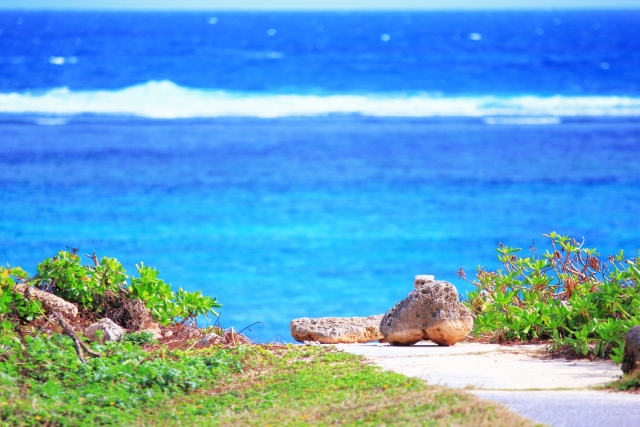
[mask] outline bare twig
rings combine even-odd
[[[88,258],[92,259],[94,263],[94,265],[96,268],[99,264],[97,256],[95,250],[92,255],[85,254]]]
[[[74,342],[75,349],[79,359],[81,363],[86,364],[86,359],[85,359],[82,351],[82,347],[79,339],[73,330],[67,325],[62,316],[58,313],[54,311],[53,315],[61,326],[63,330],[63,333],[71,337]]]
[[[101,357],[101,354],[94,351],[89,348],[81,341],[73,329],[67,324],[62,315],[57,312],[53,312],[53,315],[61,326],[64,334],[70,336],[74,342],[75,349],[79,359],[81,363],[85,364],[86,362],[82,351],[83,349],[89,354],[96,357]]]
[[[240,334],[245,330],[257,324],[259,324],[266,325],[263,322],[259,321],[254,323],[253,323],[247,326],[238,332],[238,334]],[[249,331],[251,331],[250,328]]]
[[[46,330],[46,329],[49,325],[51,321],[51,319],[50,317],[46,317],[47,320],[46,320],[45,324],[38,328],[38,332],[37,336],[39,336],[42,332]]]
[[[478,283],[474,281],[469,280],[466,275],[464,267],[463,266],[458,270],[457,274],[458,278],[459,278],[479,288],[481,285]]]

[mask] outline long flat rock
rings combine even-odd
[[[448,347],[441,347],[426,341],[410,347],[396,347],[385,344],[343,344],[335,346],[345,352],[361,355],[382,368],[424,380],[430,384],[466,389],[480,397],[501,403],[518,413],[535,421],[558,427],[640,426],[640,395],[594,389],[617,379],[621,376],[620,366],[610,361],[599,360],[595,361],[554,359],[545,356],[542,345],[501,346],[496,344],[461,343]]]

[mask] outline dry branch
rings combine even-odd
[[[101,354],[96,352],[92,350],[81,341],[75,332],[66,322],[61,314],[57,312],[53,312],[53,315],[61,326],[64,334],[70,336],[74,342],[75,349],[79,359],[81,363],[85,364],[86,362],[82,351],[83,349],[89,354],[96,357],[101,357]]]

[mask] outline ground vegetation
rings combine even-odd
[[[323,425],[530,426],[530,422],[494,403],[482,401],[465,392],[427,385],[423,381],[380,370],[359,357],[325,347],[276,344],[251,344],[245,336],[218,324],[200,329],[196,321],[197,316],[218,314],[213,310],[221,306],[216,299],[180,290],[175,292],[159,278],[157,272],[140,263],[137,277],[129,277],[116,259],[91,256],[89,265],[82,265],[76,250],[62,252],[38,265],[37,274],[32,277],[18,267],[0,268],[0,426],[184,425],[319,426]],[[90,342],[81,332],[86,325],[102,317],[108,317],[125,327],[126,333],[120,342]],[[78,316],[65,316],[43,306],[29,291],[19,292],[18,287],[24,285],[57,295],[78,305]],[[163,331],[161,339],[140,329],[149,320],[160,323]],[[200,348],[202,337],[216,335],[215,344]]]
[[[550,349],[562,351],[568,349],[581,356],[608,357],[618,363],[622,360],[624,345],[624,334],[630,328],[640,323],[640,297],[638,283],[640,279],[640,257],[626,257],[623,251],[603,258],[595,249],[586,248],[584,242],[552,232],[546,235],[547,248],[543,254],[534,244],[530,247],[527,255],[523,256],[521,248],[509,247],[501,243],[497,246],[497,256],[503,267],[494,271],[478,266],[474,280],[469,280],[463,268],[458,273],[459,277],[472,283],[476,289],[468,294],[465,302],[475,316],[474,337],[496,341],[545,341],[551,343]]]

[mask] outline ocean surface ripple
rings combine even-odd
[[[640,246],[640,149],[640,11],[578,11],[431,13],[132,13],[0,12],[0,261],[35,273],[36,263],[66,247],[118,258],[132,274],[140,261],[158,269],[162,278],[173,285],[214,295],[223,303],[221,324],[238,329],[261,320],[248,334],[258,341],[289,340],[288,322],[295,317],[371,315],[385,312],[410,291],[415,274],[431,274],[455,284],[462,295],[472,288],[455,275],[462,265],[470,277],[479,265],[497,269],[496,243],[545,250],[543,233],[554,231],[582,239],[604,256],[623,250],[633,257]]]

